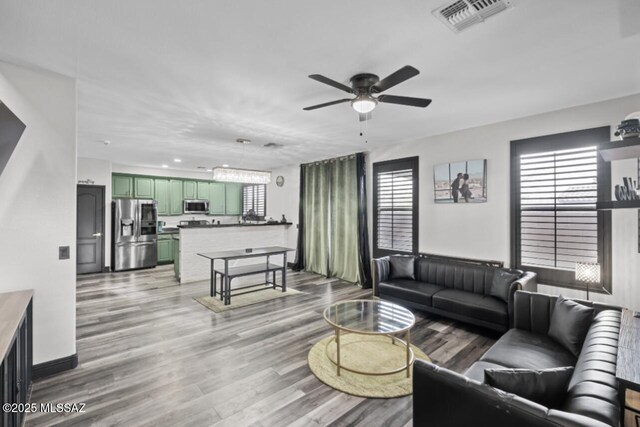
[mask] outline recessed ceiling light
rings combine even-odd
[[[205,171],[209,172],[212,172],[212,169],[208,169]]]
[[[178,158],[174,158],[174,159],[173,161],[177,163],[180,163],[182,160]]]
[[[109,140],[102,140],[99,142],[101,142],[105,145],[107,145],[111,144],[111,141]]]
[[[163,169],[164,168],[168,168],[169,166],[166,164],[162,164]]]
[[[226,168],[230,166],[227,164],[224,164],[221,166]]]

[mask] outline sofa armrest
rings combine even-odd
[[[379,292],[378,285],[380,282],[388,280],[390,268],[389,263],[389,258],[387,255],[386,257],[376,258],[371,259],[372,282],[373,294],[375,296],[379,296]]]
[[[545,407],[480,383],[465,376],[422,360],[416,360],[413,372],[413,422],[415,426],[423,426],[430,425],[443,427],[472,426],[550,426],[555,424],[544,421],[547,411]]]
[[[515,295],[516,291],[522,290],[526,290],[532,292],[537,291],[537,274],[533,272],[525,272],[520,278],[512,283],[509,288],[507,305],[508,303],[508,308],[509,328],[514,328],[514,319]]]
[[[605,427],[603,423],[588,417],[549,409],[536,403],[512,394],[504,392],[423,360],[415,360],[413,372],[413,426],[424,426],[455,427],[461,426],[526,427],[555,426],[588,427]]]

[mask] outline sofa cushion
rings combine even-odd
[[[494,275],[490,291],[490,295],[500,299],[508,303],[509,295],[509,290],[512,283],[519,278],[519,275],[502,269],[497,269]]]
[[[444,289],[433,296],[433,307],[477,319],[497,324],[508,324],[507,304],[499,299],[493,297],[455,289]]]
[[[467,377],[477,381],[484,384],[485,378],[485,369],[505,369],[505,367],[501,365],[489,362],[477,361],[467,369],[464,374]]]
[[[612,426],[617,426],[617,423],[620,418],[620,411],[618,406],[598,398],[585,396],[569,399],[568,399],[561,409],[564,411],[579,414],[602,422]]]
[[[415,257],[411,256],[393,255],[395,256],[390,256],[389,260],[390,268],[389,279],[406,279],[415,280]]]
[[[508,369],[502,368],[485,370],[485,383],[489,385],[510,393],[516,394],[520,396],[550,408],[558,408],[564,401],[568,384],[573,372],[574,368],[571,366],[567,367],[555,368],[538,370],[526,369]]]
[[[585,338],[593,321],[594,309],[564,298],[560,295],[556,301],[550,321],[548,335],[576,356],[579,355]]]
[[[416,260],[416,280],[431,283],[453,289],[463,290],[484,295],[488,295],[496,268],[452,261],[438,260],[431,259],[427,257],[418,257]]]
[[[397,279],[395,280],[389,280],[379,283],[378,287],[380,296],[383,297],[393,297],[428,306],[432,306],[432,295],[445,288],[427,283],[404,279]]]
[[[481,360],[502,365],[506,367],[515,368],[542,369],[569,366],[575,366],[576,360],[575,356],[568,351],[549,337],[545,335],[532,333],[527,331],[516,329],[511,329],[506,333],[482,356]]]

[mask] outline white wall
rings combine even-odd
[[[369,213],[371,222],[371,163],[379,161],[412,156],[420,156],[419,251],[425,252],[504,261],[508,266],[510,258],[510,212],[509,208],[510,174],[510,141],[525,138],[609,125],[615,130],[615,126],[629,113],[640,110],[640,94],[626,97],[446,134],[401,144],[391,144],[387,147],[373,150],[369,155],[368,170]],[[640,255],[638,251],[638,210],[626,210],[613,212],[613,296],[591,294],[594,300],[618,304],[640,310]],[[433,167],[437,164],[461,160],[488,159],[488,201],[484,204],[434,204],[433,199]],[[623,176],[637,176],[634,160],[613,163],[611,180],[617,184]],[[584,298],[584,292],[546,286],[541,286],[538,291]]]
[[[288,247],[295,248],[297,244],[298,216],[299,210],[300,167],[297,164],[276,169],[272,171],[272,181],[267,187],[267,216],[279,221],[284,213],[287,220],[293,224],[287,231],[286,243]],[[284,177],[284,186],[278,187],[276,183],[276,179],[279,175]],[[290,260],[292,263],[296,255],[292,252]]]
[[[3,243],[0,247],[0,292],[28,289],[34,289],[34,363],[40,363],[72,355],[76,352],[75,335],[76,211],[76,89],[74,80],[48,72],[37,71],[0,62],[0,98],[27,126],[0,179],[0,233]],[[58,260],[58,246],[69,246],[71,257],[67,260]]]
[[[87,183],[93,181],[93,185],[105,186],[105,226],[103,242],[104,242],[105,262],[104,267],[110,266],[111,252],[111,203],[112,197],[111,162],[105,160],[85,158],[77,158],[77,177],[78,183],[88,184]]]

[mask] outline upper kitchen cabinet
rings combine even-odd
[[[154,192],[154,179],[147,177],[134,177],[134,190],[135,198],[140,198],[153,199],[155,195]]]
[[[225,207],[226,202],[225,191],[225,183],[220,183],[213,182],[209,184],[209,215],[225,215],[226,212]]]
[[[165,179],[155,179],[154,185],[155,187],[155,199],[157,202],[157,215],[170,215],[170,209],[171,199],[169,189],[169,180]]]
[[[204,200],[209,200],[210,194],[209,186],[209,182],[205,181],[198,181],[197,184],[197,199]]]
[[[234,183],[227,183],[225,191],[226,192],[225,197],[226,204],[225,208],[227,215],[242,215],[242,184]]]
[[[169,215],[181,215],[183,212],[183,181],[174,179],[169,180],[169,205]]]
[[[197,198],[197,194],[196,181],[187,180],[183,180],[183,195],[184,199],[195,199]]]
[[[112,178],[112,194],[113,198],[131,198],[133,195],[133,178],[129,176],[113,175]]]

